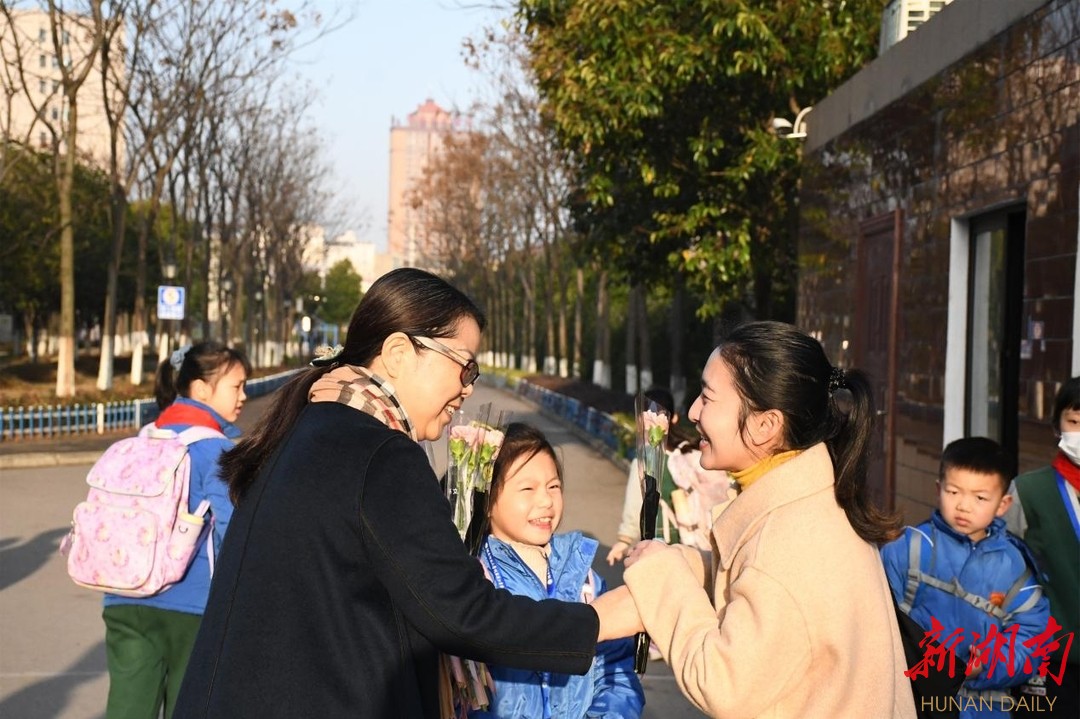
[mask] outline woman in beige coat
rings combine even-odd
[[[907,719],[916,715],[888,584],[875,545],[892,537],[899,523],[873,508],[865,488],[865,460],[874,416],[870,388],[862,374],[832,368],[818,342],[783,323],[755,322],[735,330],[711,355],[702,377],[702,392],[688,412],[702,434],[702,467],[730,471],[741,492],[714,517],[712,560],[689,548],[643,541],[628,556],[625,583],[645,627],[671,666],[682,691],[711,717]]]

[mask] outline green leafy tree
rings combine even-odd
[[[46,153],[35,153],[24,148],[8,147],[8,158],[18,158],[0,180],[0,236],[6,239],[0,243],[0,309],[14,312],[22,326],[26,337],[30,338],[36,329],[44,329],[49,315],[60,311],[61,303],[59,210],[52,172],[52,158]],[[77,163],[74,170],[72,187],[73,249],[80,260],[79,283],[75,286],[74,313],[83,324],[100,317],[100,295],[98,289],[105,280],[109,236],[111,232],[108,213],[108,179],[99,171]],[[123,278],[120,287],[121,296],[133,296],[131,278]]]
[[[769,129],[772,117],[789,115],[823,97],[873,56],[883,1],[727,0],[723,2],[630,0],[519,0],[517,16],[526,35],[543,102],[576,166],[582,190],[574,203],[575,214],[588,243],[584,249],[638,282],[655,282],[665,262],[685,274],[688,287],[699,294],[702,314],[716,314],[729,299],[752,305],[759,316],[790,317],[793,313],[795,198],[798,176],[798,143],[781,139]]]
[[[332,266],[325,277],[324,294],[320,310],[320,317],[326,322],[339,325],[347,324],[361,298],[361,277],[355,270],[349,260],[343,259]]]

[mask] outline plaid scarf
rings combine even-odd
[[[403,432],[416,442],[417,436],[405,410],[398,400],[393,385],[361,366],[339,365],[316,380],[309,391],[309,401],[314,402],[338,402],[349,406],[373,417],[392,429]]]

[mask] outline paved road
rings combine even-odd
[[[75,586],[67,577],[56,547],[69,526],[71,508],[85,496],[84,477],[89,466],[81,465],[0,469],[0,719],[103,719],[107,682],[99,594]],[[613,585],[621,584],[621,569],[609,567],[602,561],[615,537],[626,473],[596,451],[563,424],[538,413],[535,406],[512,395],[480,386],[467,407],[492,401],[494,411],[511,410],[514,418],[541,426],[562,455],[567,481],[564,529],[579,529],[602,542],[596,568]],[[686,719],[703,716],[682,697],[666,664],[653,661],[643,681],[647,698],[646,719]],[[266,406],[264,399],[251,403],[240,424],[249,425]],[[436,447],[436,463],[444,464],[445,448]]]

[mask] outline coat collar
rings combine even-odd
[[[552,535],[549,563],[555,583],[559,588],[572,587],[576,593],[584,582],[599,545],[597,540],[585,536],[578,531]],[[489,535],[485,540],[496,560],[502,561],[524,581],[536,581],[535,576],[509,544]]]
[[[833,486],[834,480],[832,461],[825,443],[818,443],[766,474],[741,493],[721,514],[713,528],[713,534],[718,552],[718,560],[725,570],[730,569],[737,549],[743,545],[756,530],[759,523],[767,514],[782,506],[799,500]]]
[[[1004,542],[1008,541],[1006,534],[1006,521],[1000,517],[995,517],[987,528],[987,536],[977,542],[973,542],[966,536],[954,530],[945,520],[939,510],[935,509],[931,516],[931,523],[935,529],[961,543],[968,545],[981,544],[986,543],[984,549],[996,548]]]
[[[227,438],[236,439],[241,435],[240,429],[235,425],[229,422],[209,406],[196,400],[180,396],[170,406],[165,409],[154,423],[159,427],[165,427],[171,424],[184,426],[197,425],[220,430]]]

